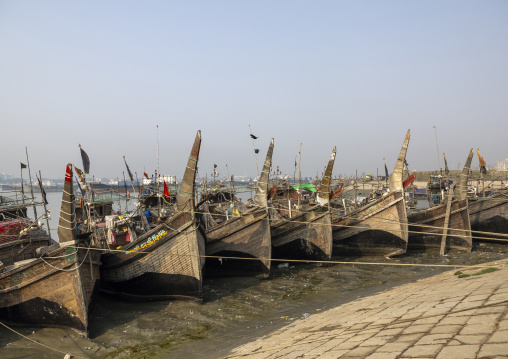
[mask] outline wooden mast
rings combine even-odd
[[[467,159],[463,169],[460,175],[459,183],[457,187],[455,189],[455,195],[459,200],[463,200],[467,199],[467,184],[469,177],[470,166],[471,164],[474,153],[473,148],[471,148],[470,152]]]
[[[198,130],[191,151],[184,174],[180,188],[177,194],[177,211],[194,211],[195,184],[196,172],[200,149],[201,141],[201,131]]]
[[[65,180],[64,184],[58,229],[58,238],[60,243],[71,241],[74,241],[76,238],[76,223],[74,205],[74,197],[72,181],[72,164],[68,163],[66,169]]]
[[[408,130],[402,147],[393,172],[389,177],[389,188],[391,192],[403,189],[403,169],[409,142],[410,138],[410,130]]]
[[[254,198],[255,204],[263,208],[267,208],[267,196],[270,167],[271,167],[272,159],[274,144],[274,140],[272,137],[270,143],[261,174],[258,180],[256,191]]]
[[[329,204],[330,195],[329,190],[330,182],[333,169],[334,163],[336,156],[336,147],[334,147],[324,174],[321,182],[317,196],[317,202],[323,206]]]

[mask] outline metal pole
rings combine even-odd
[[[438,162],[439,166],[439,170],[441,170],[440,160],[439,151],[438,143],[437,130],[436,126],[433,126],[433,127],[435,130],[436,143],[437,149]]]
[[[22,201],[24,204],[25,200],[25,199],[23,183],[22,171],[23,167],[21,166],[20,165],[21,170],[20,168],[21,184],[21,191]]]
[[[33,186],[32,183],[30,166],[27,149],[27,146],[25,146],[26,151],[27,163],[28,168],[29,172],[30,187],[31,191],[32,202],[34,202]],[[37,219],[38,218],[35,204],[33,207],[33,208],[35,219]]]
[[[298,212],[300,212],[300,208],[301,194],[301,172],[300,168],[301,160],[301,152],[302,142],[300,145],[299,157],[298,166],[299,179],[298,186]]]
[[[436,143],[437,149],[438,160],[439,168],[439,175],[441,172],[440,158],[439,153],[438,141],[437,134],[437,130],[436,126],[433,126],[433,127],[435,130]],[[439,181],[440,189],[440,193],[442,189],[441,186],[441,178]]]
[[[354,199],[355,209],[357,206],[357,182],[358,178],[357,173],[357,169],[355,173],[354,188]]]
[[[127,188],[125,176],[125,172],[123,171],[124,186],[125,204],[125,212],[127,212],[128,205],[127,202],[128,201],[127,196]]]
[[[157,127],[157,172],[155,180],[156,180],[157,193],[157,197],[158,205],[157,204],[158,212],[158,216],[160,219],[161,207],[161,201],[160,188],[160,184],[159,177],[160,179],[159,160],[159,143],[158,128],[158,124]]]

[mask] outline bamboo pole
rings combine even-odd
[[[444,256],[445,252],[446,240],[448,232],[449,222],[451,211],[451,206],[453,199],[453,188],[450,188],[448,193],[447,200],[447,205],[446,209],[445,220],[443,228],[443,233],[441,242],[440,255]],[[454,187],[456,186],[451,186]]]

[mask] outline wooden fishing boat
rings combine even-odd
[[[6,193],[0,194],[0,261],[5,265],[11,265],[15,262],[36,257],[36,249],[43,246],[48,246],[54,243],[49,236],[48,232],[39,226],[37,222],[30,219],[27,214],[27,208],[31,206],[42,205],[42,202],[35,202],[25,197],[21,194],[16,194],[16,196],[10,196]]]
[[[298,259],[331,260],[332,248],[331,215],[326,209],[316,205],[312,207],[308,207],[308,212],[302,212],[272,225],[271,227],[272,239],[272,243],[274,251],[274,257],[281,259],[291,258]]]
[[[246,211],[235,216],[230,217],[206,229],[206,256],[225,256],[243,258],[255,258],[259,260],[249,260],[223,259],[219,260],[211,258],[207,258],[207,275],[225,274],[234,275],[242,275],[261,272],[265,278],[270,275],[271,259],[271,237],[267,206],[267,192],[268,180],[274,145],[273,138],[271,140],[261,174],[258,182],[254,199],[254,206]]]
[[[499,240],[504,242],[508,239],[506,235],[508,232],[508,193],[501,191],[493,196],[472,198],[469,199],[469,216],[474,240],[480,242],[486,242]]]
[[[459,184],[455,191],[450,190],[448,196],[448,203],[435,206],[423,211],[413,213],[408,216],[409,229],[408,242],[408,246],[412,248],[426,249],[433,248],[452,249],[458,249],[466,251],[471,251],[472,247],[471,228],[469,217],[467,193],[467,187],[468,175],[473,155],[473,150],[471,149],[460,177]]]
[[[205,245],[204,236],[195,218],[194,209],[195,177],[201,142],[201,134],[198,130],[191,152],[180,188],[177,195],[177,213],[133,241],[115,251],[104,253],[102,258],[100,289],[105,292],[112,293],[129,300],[158,300],[184,298],[200,298],[202,291],[202,271],[204,263]]]
[[[87,335],[88,327],[88,310],[96,280],[99,278],[99,263],[100,253],[87,246],[84,240],[76,240],[76,227],[73,198],[72,179],[72,164],[67,164],[58,231],[60,243],[47,247],[41,247],[38,251],[40,257],[17,262],[0,270],[0,318],[4,321],[18,325],[68,327]]]
[[[291,213],[291,215],[279,221],[273,219],[271,227],[272,243],[274,253],[274,257],[283,259],[288,258],[322,260],[330,260],[332,253],[332,239],[331,214],[327,206],[329,202],[329,188],[331,176],[336,155],[336,148],[334,147],[320,185],[317,197],[317,204],[303,207],[300,212],[291,210],[285,213]]]
[[[346,215],[336,215],[332,222],[334,254],[339,255],[377,255],[392,256],[406,253],[408,237],[408,227],[402,177],[404,163],[410,137],[410,131],[408,130],[393,172],[389,179],[389,191],[380,198]]]

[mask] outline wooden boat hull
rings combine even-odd
[[[408,241],[408,247],[420,249],[441,248],[442,235],[445,222],[446,205],[439,206],[430,208],[424,211],[415,213],[408,215],[409,230]],[[452,201],[448,227],[448,233],[445,246],[446,249],[457,249],[467,251],[471,251],[472,246],[471,227],[469,219],[468,200]]]
[[[361,208],[352,214],[340,217],[336,219],[332,222],[333,232],[333,249],[335,255],[358,255],[363,256],[376,255],[391,256],[403,254],[407,250],[408,234],[407,218],[403,192],[401,191],[391,192],[375,201]]]
[[[51,240],[47,237],[37,237],[30,239],[20,239],[0,244],[0,261],[5,265],[11,265],[17,262],[37,257],[36,256],[36,250],[41,247],[48,246],[52,244]]]
[[[122,248],[121,252],[104,253],[101,258],[102,263],[100,287],[101,291],[117,295],[124,299],[138,301],[143,301],[173,299],[195,299],[200,297],[202,293],[202,271],[204,264],[205,244],[204,235],[198,227],[192,215],[188,212],[181,212],[167,222],[151,230],[137,240],[136,242]]]
[[[268,213],[264,210],[260,210],[240,216],[232,218],[218,225],[211,228],[206,231],[206,245],[205,250],[207,256],[220,256],[257,258],[260,261],[251,261],[227,259],[220,260],[211,258],[207,258],[207,275],[245,275],[254,272],[261,272],[264,277],[268,277],[270,273],[271,261],[271,242],[270,227],[268,219]]]
[[[497,236],[491,233],[495,233],[508,234],[508,196],[503,193],[488,197],[469,200],[469,212],[471,227],[475,241],[487,241],[501,238],[506,241],[506,237]],[[474,233],[474,231],[489,232],[489,233]]]
[[[300,213],[284,221],[282,221],[271,226],[272,244],[275,257],[279,259],[293,258],[298,259],[327,260],[331,260],[332,250],[332,241],[331,214],[328,212],[324,212],[314,211]]]
[[[18,325],[37,326],[69,327],[87,335],[88,327],[88,309],[96,281],[99,277],[99,270],[98,266],[100,255],[98,251],[81,248],[76,250],[74,246],[66,246],[51,252],[47,257],[31,259],[6,268],[0,275],[0,318],[4,321]]]

